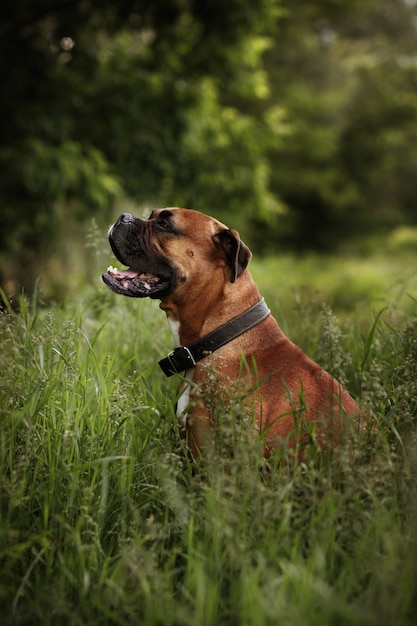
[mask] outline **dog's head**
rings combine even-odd
[[[214,268],[221,268],[228,281],[234,282],[245,270],[251,257],[250,249],[241,241],[237,231],[229,229],[218,220],[193,210],[177,208],[154,209],[148,220],[143,220],[128,214],[122,214],[109,231],[109,242],[118,261],[129,268],[124,270],[109,267],[102,278],[106,285],[115,292],[126,296],[165,299],[192,277],[199,282],[206,275],[209,280]]]

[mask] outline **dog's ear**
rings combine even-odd
[[[222,248],[226,255],[226,259],[231,268],[231,273],[230,282],[235,282],[236,278],[240,276],[247,266],[252,256],[250,249],[241,241],[239,234],[236,230],[228,229],[220,232],[213,236],[213,241]]]

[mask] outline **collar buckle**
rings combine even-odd
[[[188,346],[179,346],[169,353],[166,358],[163,359],[158,362],[161,368],[168,378],[174,374],[183,372],[195,366],[196,365],[196,361]]]

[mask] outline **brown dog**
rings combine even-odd
[[[354,417],[359,414],[359,407],[347,392],[336,380],[310,359],[284,335],[263,300],[247,268],[251,253],[238,234],[215,219],[192,210],[177,208],[153,210],[148,220],[141,220],[128,214],[122,214],[109,231],[109,240],[116,258],[130,269],[122,271],[111,268],[102,276],[105,284],[117,293],[134,297],[148,297],[161,300],[160,307],[165,311],[178,346],[160,365],[167,375],[183,372],[190,382],[180,399],[177,413],[185,430],[190,450],[195,459],[209,446],[212,415],[203,392],[209,372],[215,370],[227,389],[233,381],[241,391],[253,389],[247,400],[255,411],[258,429],[264,436],[264,452],[266,457],[277,444],[293,445],[298,440],[309,440],[313,435],[321,447],[337,441],[346,417]],[[306,426],[300,436],[300,424]]]

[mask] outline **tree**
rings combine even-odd
[[[2,196],[2,228],[0,238],[3,261],[26,254],[26,267],[14,270],[20,284],[30,287],[37,272],[36,254],[49,255],[62,241],[57,232],[69,233],[78,223],[95,213],[103,220],[109,219],[113,202],[124,193],[140,204],[191,204],[214,213],[218,207],[250,216],[259,207],[263,212],[278,211],[280,207],[268,190],[268,168],[260,142],[269,140],[267,119],[252,117],[221,97],[222,92],[248,102],[262,97],[260,63],[263,50],[261,32],[275,15],[277,0],[231,0],[227,3],[211,0],[180,2],[176,0],[106,0],[99,5],[89,0],[24,0],[6,5],[0,30],[2,76],[5,87],[0,94],[0,110],[9,123],[0,129],[0,185]],[[239,75],[245,77],[245,89],[240,88]]]
[[[416,224],[417,216],[414,207],[417,201],[416,189],[412,182],[416,173],[416,141],[417,113],[415,48],[417,36],[415,25],[416,3],[411,0],[389,0],[345,3],[329,0],[302,3],[286,0],[283,5],[287,12],[286,18],[277,24],[273,39],[275,44],[267,54],[265,62],[272,87],[271,101],[280,101],[286,113],[287,138],[270,152],[270,163],[273,170],[272,191],[287,205],[287,213],[277,227],[269,230],[269,244],[276,247],[276,242],[303,250],[307,248],[332,249],[350,237],[389,229],[402,221]]]
[[[99,4],[89,0],[22,0],[2,6],[0,67],[3,87],[0,93],[0,109],[4,122],[0,128],[0,190],[2,227],[0,231],[0,284],[10,275],[29,289],[40,270],[40,262],[54,253],[61,255],[64,244],[86,219],[95,214],[103,226],[111,220],[115,205],[128,198],[137,208],[178,204],[203,210],[240,229],[253,248],[275,250],[282,247],[332,249],[352,235],[393,227],[401,220],[416,224],[416,125],[417,121],[415,43],[415,0],[318,0],[300,2],[291,0],[105,0]]]

